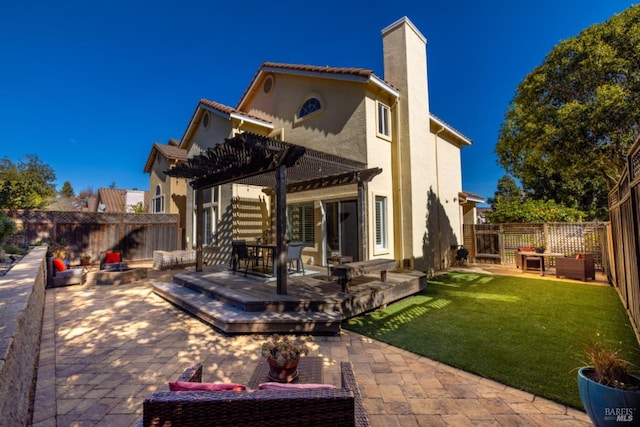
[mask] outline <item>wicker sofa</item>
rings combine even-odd
[[[595,281],[595,264],[593,254],[585,254],[579,257],[560,257],[555,259],[556,273],[556,277],[558,278],[562,276],[568,278],[576,279],[585,281],[589,278]]]
[[[228,391],[155,391],[143,402],[143,418],[136,427],[143,427],[169,425],[173,427],[186,426],[194,427],[203,426],[261,426],[284,425],[325,426],[333,425],[348,426],[369,426],[369,421],[362,402],[351,363],[344,362],[340,363],[342,383],[340,388],[332,389],[260,390]],[[195,364],[186,370],[176,381],[202,382],[202,364]]]

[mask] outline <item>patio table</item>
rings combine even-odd
[[[269,253],[267,257],[271,259],[271,271],[269,275],[273,277],[274,273],[275,260],[276,244],[274,243],[252,242],[246,242],[247,248],[251,248],[257,253],[262,250]],[[264,274],[267,275],[266,268]]]
[[[540,266],[540,275],[544,277],[544,270],[545,258],[560,257],[564,257],[564,253],[543,252],[541,253],[533,251],[518,251],[516,255],[521,257],[522,263],[522,273],[528,271],[527,267],[526,258],[529,257],[538,257],[541,259]]]
[[[313,356],[307,357],[302,356],[298,368],[298,377],[291,382],[294,383],[307,383],[318,384],[323,383],[323,362],[322,357]],[[259,384],[272,381],[269,376],[269,365],[266,359],[262,358],[258,361],[257,365],[247,386],[251,389],[258,389]]]

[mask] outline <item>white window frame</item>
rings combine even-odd
[[[295,114],[294,123],[298,123],[304,121],[308,119],[316,116],[324,112],[325,108],[325,103],[323,98],[316,93],[312,93],[305,97],[304,99],[297,109]],[[319,104],[319,108],[302,116],[300,116],[302,109],[305,105],[308,102],[313,99],[317,100]]]
[[[160,185],[156,186],[155,194],[152,205],[153,213],[164,213],[165,206],[164,203],[164,195],[162,194],[162,190]]]
[[[377,101],[376,115],[377,119],[377,135],[389,139],[391,138],[391,112],[390,107],[385,104],[381,102]]]
[[[203,200],[207,200],[203,205],[203,225],[206,231],[203,235],[203,246],[208,246],[212,247],[218,245],[218,224],[219,220],[218,215],[219,210],[218,203],[218,191],[219,187],[208,188],[203,190]],[[197,216],[196,193],[195,189],[193,193],[194,208],[193,211],[193,243],[197,242]]]
[[[374,212],[375,246],[376,250],[388,250],[388,239],[387,226],[388,222],[387,209],[388,205],[387,201],[387,197],[376,195],[374,201]]]
[[[293,204],[287,206],[287,237],[289,240],[302,241],[305,246],[313,246],[315,243],[315,213],[314,202],[306,202]]]

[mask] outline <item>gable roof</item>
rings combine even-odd
[[[241,111],[235,108],[217,102],[202,98],[196,107],[181,139],[180,147],[186,150],[185,146],[191,135],[200,123],[204,111],[209,111],[214,114],[221,116],[230,120],[234,119],[236,120],[254,124],[269,129],[273,129],[273,123],[247,113]]]
[[[127,211],[125,206],[126,200],[126,196],[129,190],[106,188],[99,188],[98,193],[96,207],[96,212],[117,213],[122,213]],[[149,192],[144,190],[144,208],[147,212],[149,204]],[[134,190],[138,192],[142,190]]]
[[[373,84],[396,98],[400,95],[399,91],[377,76],[372,70],[368,70],[361,68],[353,68],[322,66],[288,64],[282,63],[264,62],[258,70],[238,103],[236,108],[241,109],[251,96],[257,89],[264,75],[268,73],[273,73],[297,75],[320,78],[327,78]]]
[[[162,154],[165,158],[177,162],[181,162],[187,160],[187,150],[183,149],[178,146],[178,141],[171,138],[167,144],[154,143],[151,151],[147,159],[144,169],[144,173],[150,173],[152,169],[154,160],[158,154]]]

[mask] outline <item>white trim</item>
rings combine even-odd
[[[471,145],[472,144],[472,140],[449,125],[437,117],[432,114],[430,114],[430,120],[432,120],[437,124],[445,129],[449,132],[453,134],[461,140],[467,145]]]

